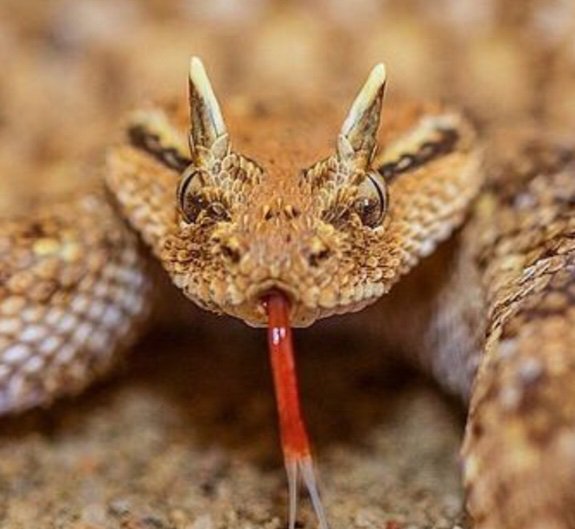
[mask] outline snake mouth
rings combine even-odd
[[[285,299],[290,320],[291,326],[297,328],[304,328],[310,326],[319,319],[336,314],[359,310],[368,303],[353,305],[337,303],[331,307],[323,306],[306,296],[305,286],[299,286],[277,278],[267,278],[249,285],[244,294],[238,300],[226,300],[218,304],[220,311],[243,321],[248,325],[254,327],[263,327],[267,326],[268,316],[266,310],[266,300],[274,293],[279,293]]]
[[[260,294],[255,297],[261,305],[266,315],[268,315],[268,308],[270,299],[277,297],[281,298],[283,301],[287,310],[290,321],[293,319],[294,314],[293,306],[294,308],[294,293],[290,291],[282,286],[277,286],[277,284],[272,284],[274,285],[262,289]]]
[[[266,310],[266,300],[275,293],[279,293],[285,299],[291,326],[295,328],[304,328],[310,326],[320,319],[335,315],[358,311],[377,300],[381,295],[371,295],[360,300],[332,299],[330,304],[324,304],[312,296],[305,286],[294,285],[276,278],[267,278],[248,286],[244,294],[237,299],[232,298],[225,298],[217,304],[218,312],[237,318],[252,327],[260,328],[267,326],[268,316]]]
[[[286,282],[276,279],[268,279],[259,282],[248,289],[248,297],[261,301],[269,297],[275,292],[279,293],[286,298],[290,305],[290,308],[294,304],[296,297],[296,293],[292,287]]]
[[[249,305],[253,307],[254,312],[258,314],[260,321],[258,326],[266,326],[268,318],[268,306],[270,298],[278,297],[284,300],[287,313],[289,319],[292,323],[298,319],[298,311],[297,294],[288,284],[276,279],[269,279],[260,282],[249,289],[248,292]]]

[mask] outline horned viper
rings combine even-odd
[[[147,109],[134,115],[126,131],[126,141],[110,150],[103,184],[45,204],[25,216],[2,219],[0,226],[0,412],[11,413],[51,402],[55,397],[79,391],[111,365],[119,353],[135,341],[149,318],[155,288],[145,255],[148,250],[187,297],[204,309],[234,316],[254,326],[271,325],[270,342],[290,488],[290,529],[295,526],[296,485],[300,472],[312,496],[321,527],[327,528],[297,397],[288,326],[309,326],[318,319],[362,309],[383,297],[378,312],[364,327],[432,373],[440,383],[470,404],[463,456],[468,506],[478,528],[566,528],[574,525],[573,493],[575,445],[571,347],[575,342],[573,304],[573,152],[563,147],[536,143],[514,160],[484,174],[482,147],[471,124],[456,111],[435,103],[401,103],[388,110],[379,132],[386,75],[383,65],[376,65],[338,129],[339,109],[319,105],[295,109],[286,103],[227,109],[225,119],[200,60],[191,59],[189,102]],[[440,265],[431,270],[426,256],[440,252]]]

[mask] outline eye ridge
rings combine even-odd
[[[180,154],[176,148],[163,145],[160,136],[143,125],[134,125],[128,128],[127,133],[130,144],[135,148],[145,152],[152,157],[170,169],[180,172],[186,168],[189,164],[190,160]]]

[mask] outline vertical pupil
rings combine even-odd
[[[199,214],[207,205],[207,201],[202,197],[195,194],[188,193],[184,198],[184,203],[183,212],[186,218],[190,221],[195,221]]]
[[[364,224],[371,226],[377,222],[379,218],[379,205],[376,199],[364,197],[356,200],[355,205],[356,210],[360,216]]]
[[[360,187],[360,195],[355,201],[354,206],[364,225],[374,228],[380,221],[385,210],[385,192],[379,182],[375,177],[368,173],[365,180]]]

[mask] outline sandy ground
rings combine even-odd
[[[2,421],[0,441],[0,525],[6,528],[142,529],[285,528],[286,485],[276,431],[275,409],[263,333],[228,320],[218,320],[218,328],[206,321],[185,331],[158,331],[145,339],[114,377],[81,396],[58,404],[52,409]],[[456,405],[443,399],[435,389],[384,360],[371,343],[362,343],[353,335],[342,335],[330,324],[298,334],[304,405],[315,444],[325,500],[333,528],[464,528],[457,456],[464,417]],[[299,527],[315,527],[315,519],[305,499]]]

